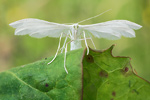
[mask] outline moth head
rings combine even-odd
[[[73,28],[76,30],[79,28],[78,23],[74,24],[73,23]]]

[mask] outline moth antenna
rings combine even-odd
[[[97,15],[86,19],[79,22],[78,23],[78,24],[83,22],[97,17],[113,9],[108,9],[110,10],[107,10]]]

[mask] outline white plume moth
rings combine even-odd
[[[65,48],[64,63],[64,67],[66,72],[68,73],[65,63],[66,61],[67,46],[70,42],[70,50],[74,50],[77,49],[82,48],[81,41],[82,40],[84,40],[87,48],[87,56],[89,52],[89,50],[86,39],[90,39],[95,47],[94,43],[91,37],[90,38],[91,34],[96,37],[99,38],[105,38],[111,40],[116,40],[121,38],[121,36],[128,37],[130,38],[135,37],[135,33],[134,30],[140,29],[142,26],[132,22],[125,20],[114,20],[100,23],[88,25],[80,25],[78,24],[84,21],[89,20],[93,18],[97,17],[108,11],[108,10],[98,15],[87,19],[71,25],[54,23],[52,22],[48,22],[43,20],[30,18],[17,21],[10,24],[9,25],[16,29],[15,31],[15,35],[27,35],[27,34],[32,37],[38,38],[42,38],[47,36],[50,37],[60,38],[58,48],[56,53],[53,59],[48,64],[52,63],[55,59],[56,58],[59,51],[61,50],[61,54]],[[66,37],[64,43],[64,44],[60,50],[60,47],[61,37]],[[67,44],[66,42],[69,37],[70,40]]]

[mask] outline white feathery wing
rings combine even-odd
[[[121,36],[133,38],[131,37],[135,37],[135,33],[134,30],[140,29],[142,26],[132,22],[125,20],[111,20],[113,21],[109,21],[101,23],[94,24],[88,25],[79,25],[79,30],[82,31],[82,30],[85,31],[89,32],[95,36],[96,37],[101,38],[105,38],[110,40],[114,40],[122,38],[121,37]]]
[[[16,28],[15,33],[15,35],[24,35],[28,34],[32,37],[41,38],[48,36],[49,37],[59,37],[61,34],[63,32],[67,34],[68,34],[69,30],[71,29],[72,25],[60,24],[46,21],[37,19],[29,18],[28,19],[24,19],[14,22],[10,24],[9,25],[15,28]],[[125,20],[111,20],[113,21],[109,21],[101,23],[94,24],[88,25],[78,25],[79,27],[79,32],[81,32],[83,31],[92,33],[95,37],[102,38],[104,38],[112,40],[120,39],[121,37],[122,36],[127,37],[131,37],[129,38],[135,37],[135,33],[134,30],[140,29],[142,26],[132,22]]]
[[[28,19],[24,19],[14,22],[10,24],[8,24],[14,28],[16,28],[15,33],[15,35],[24,35],[28,34],[32,37],[41,38],[48,36],[49,37],[60,37],[61,33],[63,32],[67,34],[68,32],[68,30],[70,30],[71,25],[60,24],[46,21],[37,19],[29,18]]]

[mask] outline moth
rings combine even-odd
[[[58,48],[54,57],[48,64],[52,63],[55,59],[56,58],[59,51],[61,50],[61,54],[65,49],[64,60],[64,68],[67,74],[68,74],[65,63],[66,61],[67,45],[70,44],[70,50],[74,50],[82,48],[81,41],[84,39],[87,50],[87,56],[89,53],[89,48],[87,43],[87,39],[91,40],[91,41],[96,49],[93,41],[91,37],[92,35],[98,38],[103,38],[111,40],[115,40],[119,39],[123,36],[126,37],[131,38],[135,37],[135,32],[133,31],[139,29],[143,26],[136,24],[136,23],[125,20],[115,20],[99,23],[87,25],[80,25],[79,23],[86,21],[99,16],[106,12],[108,11],[106,11],[94,17],[91,17],[82,21],[70,25],[66,24],[62,24],[51,22],[46,21],[38,19],[30,18],[20,20],[9,24],[11,26],[14,28],[16,28],[15,33],[15,35],[27,35],[27,34],[32,37],[38,38],[49,37],[59,38],[59,41]],[[62,37],[66,37],[63,45],[61,49],[60,47],[60,44]],[[70,41],[68,43],[67,40],[69,37]]]

